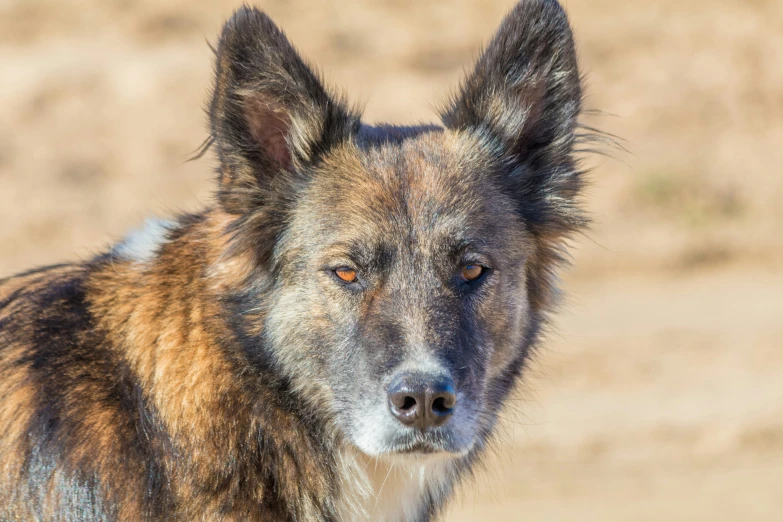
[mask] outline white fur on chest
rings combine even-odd
[[[343,458],[342,483],[342,494],[338,506],[339,520],[350,521],[404,522],[420,520],[428,503],[432,499],[439,504],[450,494],[455,474],[455,464],[453,458],[440,456],[407,456],[391,457],[382,459],[369,457],[353,450],[347,450]]]

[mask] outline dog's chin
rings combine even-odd
[[[385,459],[383,458],[443,459],[460,458],[468,454],[474,446],[474,442],[462,445],[457,445],[447,440],[442,440],[438,437],[424,436],[417,434],[400,437],[397,437],[393,440],[377,441],[373,444],[362,444],[358,441],[354,441],[354,445],[363,453],[369,457]]]
[[[462,449],[445,449],[439,446],[426,443],[418,443],[410,445],[406,445],[391,450],[375,458],[399,460],[431,461],[448,460],[458,459],[465,456],[469,453],[472,446]]]

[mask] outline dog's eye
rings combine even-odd
[[[466,281],[473,281],[477,279],[481,276],[485,269],[483,266],[474,264],[469,264],[462,267],[461,272],[461,277]]]
[[[349,283],[357,281],[357,274],[355,270],[345,267],[340,267],[335,270],[335,275],[343,281]]]

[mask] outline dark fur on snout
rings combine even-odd
[[[578,201],[584,178],[575,156],[582,93],[574,46],[566,15],[555,0],[523,0],[510,12],[470,73],[441,111],[442,125],[399,127],[363,124],[358,110],[327,88],[264,13],[243,7],[226,23],[216,50],[216,77],[209,113],[211,138],[218,159],[217,202],[199,214],[184,216],[153,234],[154,249],[142,250],[130,239],[88,262],[41,268],[0,282],[0,520],[429,520],[438,514],[455,485],[483,453],[504,402],[518,378],[555,301],[555,274],[566,238],[586,224]],[[400,424],[389,414],[388,384],[405,371],[453,382],[456,403],[450,419],[427,431]],[[463,266],[481,266],[481,276],[470,282],[460,276]],[[346,267],[357,274],[353,281],[340,280],[335,271]]]

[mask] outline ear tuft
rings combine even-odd
[[[266,151],[272,167],[287,170],[291,168],[291,155],[287,138],[290,134],[291,117],[282,110],[262,101],[248,97],[246,102],[244,115],[248,124],[250,135],[262,150]]]

